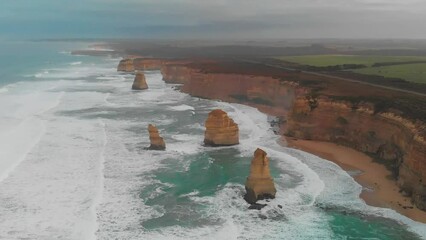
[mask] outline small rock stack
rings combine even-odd
[[[150,145],[148,149],[153,150],[165,150],[165,143],[162,137],[160,137],[158,129],[153,125],[151,124],[149,124],[148,128],[150,141]]]
[[[143,90],[148,89],[148,86],[146,82],[144,73],[140,72],[137,72],[133,83],[132,88],[134,90]]]
[[[267,199],[271,199],[275,198],[276,190],[273,179],[270,174],[269,159],[266,157],[267,153],[262,150],[258,148],[254,153],[254,157],[251,163],[250,174],[246,181],[245,187],[246,191],[244,198],[247,202],[251,204],[255,204],[257,200]]]

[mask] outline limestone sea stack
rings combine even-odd
[[[146,82],[144,73],[140,72],[137,72],[133,83],[132,88],[134,90],[141,90],[148,89],[148,86]]]
[[[205,124],[206,129],[204,143],[208,146],[227,146],[234,145],[239,143],[239,129],[237,124],[232,119],[228,117],[227,113],[219,109],[217,109],[210,112],[206,121]]]
[[[246,181],[245,187],[246,191],[244,198],[247,202],[251,204],[255,204],[257,200],[268,199],[275,198],[276,190],[273,179],[270,174],[269,159],[266,157],[267,153],[261,149],[257,148],[257,149],[254,153],[254,157],[251,163],[250,174]]]
[[[118,67],[117,66],[117,71],[129,72],[133,72],[135,70],[134,68],[133,59],[124,59],[120,61]]]
[[[162,137],[160,137],[158,129],[153,125],[151,124],[149,124],[148,128],[150,140],[150,145],[148,149],[153,150],[165,150],[165,143]]]

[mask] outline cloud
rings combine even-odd
[[[426,38],[426,32],[420,30],[426,20],[426,1],[422,0],[265,0],[217,0],[213,1],[185,0],[66,0],[59,1],[55,0],[17,0],[6,2],[0,10],[0,32],[11,34],[10,29],[15,29],[12,34],[25,34],[24,29],[39,29],[41,35],[92,35],[110,37],[132,37],[137,36],[160,37],[210,37],[233,38],[240,37],[249,38],[270,37],[342,37],[375,38],[383,37]],[[54,29],[49,24],[56,25]],[[64,26],[62,31],[60,25]]]

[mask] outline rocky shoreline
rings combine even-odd
[[[296,73],[273,69],[257,69],[252,65],[248,66],[240,63],[207,61],[171,60],[135,58],[121,60],[117,70],[132,72],[136,70],[161,70],[165,82],[182,84],[181,91],[199,97],[241,103],[256,107],[261,111],[281,119],[280,134],[301,139],[324,141],[332,142],[352,148],[370,155],[383,164],[390,170],[401,193],[409,197],[418,209],[426,210],[426,148],[426,126],[423,120],[416,117],[416,113],[392,106],[387,106],[385,101],[378,101],[368,96],[375,95],[381,97],[394,96],[393,91],[380,89],[369,89],[359,93],[355,90],[360,87],[355,83],[343,85],[338,82],[332,85],[328,85],[327,79],[318,79],[308,76],[309,80],[305,80],[305,76]],[[400,96],[405,99],[410,96]]]

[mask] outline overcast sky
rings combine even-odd
[[[250,38],[254,39],[267,38],[426,38],[426,0],[226,0],[205,1],[201,0],[0,0],[0,37],[4,38],[25,37],[29,38],[74,37],[124,37],[169,38]]]

